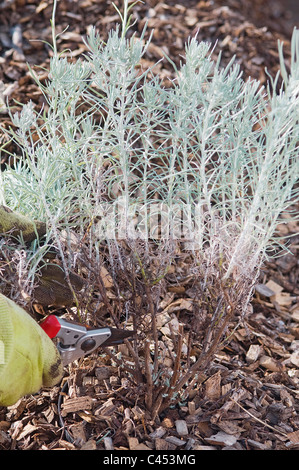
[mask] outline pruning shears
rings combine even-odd
[[[113,346],[123,343],[125,339],[131,337],[136,333],[133,331],[107,327],[103,328],[88,328],[81,324],[63,319],[53,315],[49,315],[40,325],[51,339],[58,339],[56,346],[60,353],[63,365],[66,365],[86,355],[91,353],[100,347]]]

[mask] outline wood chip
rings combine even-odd
[[[169,449],[169,445],[167,441],[165,439],[157,438],[155,440],[155,449],[160,451],[167,450]]]
[[[287,434],[288,437],[293,443],[298,444],[299,442],[299,430],[297,430],[293,432]]]
[[[180,436],[184,436],[188,435],[188,429],[187,424],[185,420],[176,420],[175,422],[176,430],[179,435]]]
[[[153,450],[149,448],[146,444],[141,443],[137,446],[136,446],[135,450],[145,451],[149,451]]]
[[[206,436],[205,441],[211,444],[222,446],[230,446],[234,445],[237,441],[237,438],[234,436],[221,431],[218,433],[207,438]]]
[[[266,283],[265,287],[269,289],[273,292],[273,295],[276,295],[283,291],[283,287],[272,280],[270,280]]]
[[[288,306],[292,305],[293,301],[296,300],[296,297],[292,297],[289,293],[285,292],[281,292],[277,294],[276,293],[274,297],[275,301],[276,302],[281,306]],[[272,296],[271,299],[272,301]]]
[[[295,309],[293,309],[291,315],[293,321],[294,319],[294,321],[299,323],[299,305],[297,304]]]
[[[166,428],[170,428],[174,427],[174,423],[173,422],[170,418],[166,417],[165,417],[162,422],[162,425],[166,427]]]
[[[36,431],[38,430],[38,426],[28,423],[17,437],[17,438],[15,439],[20,440],[24,438],[35,431]]]
[[[221,393],[221,373],[219,370],[217,373],[210,377],[206,380],[205,385],[206,396],[212,400],[217,399],[220,397]]]
[[[113,412],[116,408],[116,404],[115,406],[113,402],[115,398],[111,397],[98,408],[94,411],[94,415],[98,417],[109,417]]]
[[[187,441],[183,440],[180,439],[175,436],[167,436],[165,440],[169,443],[180,447],[186,444]]]
[[[292,353],[290,357],[290,360],[292,364],[299,368],[299,351],[296,351]]]
[[[209,446],[200,444],[196,444],[193,446],[193,450],[205,450],[203,451],[212,450],[217,450],[217,447],[213,446]]]
[[[266,445],[260,442],[256,441],[252,439],[248,439],[247,441],[248,445],[254,448],[254,449],[261,450],[269,450],[269,447]]]
[[[61,414],[64,418],[68,413],[70,413],[82,410],[91,410],[93,405],[93,401],[91,397],[89,396],[81,396],[83,397],[70,398],[68,399],[63,403],[61,408],[62,408]]]
[[[262,347],[261,346],[256,344],[252,344],[249,348],[246,354],[246,360],[248,363],[252,363],[257,361],[262,351]]]
[[[94,439],[90,439],[81,446],[80,450],[97,450],[97,445],[95,440]]]
[[[152,439],[162,438],[165,434],[166,433],[166,429],[161,426],[159,426],[156,430],[149,434],[149,437]]]
[[[132,437],[128,437],[128,442],[130,451],[131,450],[136,450],[136,448],[139,444],[139,442],[138,438]]]
[[[114,450],[114,447],[113,442],[111,437],[105,437],[103,438],[105,449],[106,450]]]
[[[143,443],[139,443],[139,442],[138,438],[132,437],[128,437],[129,449],[133,451],[140,450],[145,450],[147,451],[151,450],[147,445]]]
[[[128,450],[129,445],[136,450],[148,450],[155,446],[156,451],[238,449],[277,450],[299,448],[298,411],[296,406],[299,395],[298,350],[292,347],[290,333],[299,341],[298,235],[298,221],[290,219],[290,214],[281,214],[285,221],[277,227],[277,233],[289,240],[292,252],[271,260],[263,266],[252,309],[243,320],[249,328],[237,329],[230,342],[215,358],[203,379],[199,380],[183,406],[168,410],[153,422],[142,398],[147,384],[123,383],[124,370],[116,369],[109,375],[99,365],[95,355],[67,369],[77,394],[75,399],[65,396],[62,411],[65,425],[62,429],[57,419],[57,404],[60,388],[56,387],[22,399],[14,406],[0,409],[0,448],[27,450],[77,450]],[[248,0],[199,0],[195,2],[138,2],[132,10],[133,19],[137,18],[136,33],[137,38],[146,19],[150,20],[144,42],[154,27],[152,42],[140,62],[140,73],[148,67],[166,85],[176,83],[171,61],[156,63],[166,53],[178,68],[184,59],[186,38],[196,36],[198,41],[207,40],[216,46],[210,50],[213,60],[222,49],[221,64],[225,66],[234,54],[246,81],[250,75],[264,86],[268,80],[265,68],[275,77],[279,67],[277,39],[283,40],[287,69],[290,64],[290,33],[294,17],[288,13],[285,0],[262,1]],[[45,0],[1,0],[0,101],[1,141],[7,150],[1,155],[3,167],[9,165],[10,155],[20,154],[4,130],[12,128],[7,106],[12,103],[14,107],[32,100],[38,111],[44,107],[44,97],[28,72],[27,62],[41,67],[34,72],[42,82],[48,79],[49,50],[44,44],[51,42],[50,20],[53,6]],[[194,342],[191,346],[196,358],[200,353],[196,337],[197,315],[210,315],[200,306],[206,304],[199,294],[197,281],[191,272],[188,256],[181,262],[175,259],[168,270],[157,298],[157,326],[160,340],[164,345],[160,374],[173,370],[174,351],[171,339],[180,321],[186,328],[184,333],[194,332]],[[66,1],[56,10],[57,46],[67,59],[74,61],[88,50],[81,40],[82,32],[89,33],[97,18],[96,27],[105,43],[109,29],[120,19],[111,2],[98,2],[94,0],[82,0],[78,9],[70,10]],[[101,255],[104,265],[100,272],[106,294],[116,318],[121,318],[126,311],[134,313],[137,321],[146,310],[144,293],[141,288],[134,290],[134,299],[130,297],[123,278],[119,284],[116,271],[115,285],[104,249]],[[90,298],[90,312],[105,319],[106,309],[103,300],[96,291],[96,298]],[[66,440],[64,431],[77,432],[75,445]],[[189,431],[187,438],[177,425],[177,421],[185,421]],[[182,350],[181,373],[186,372],[186,357],[193,359]],[[16,25],[22,25],[21,35],[12,34]],[[121,193],[116,182],[112,189],[116,197]],[[127,356],[128,351],[123,344],[118,350]],[[104,438],[108,426],[115,434]],[[71,230],[71,244],[78,241]],[[234,322],[228,326],[228,333],[233,332]],[[160,337],[161,327],[165,327],[165,337]],[[31,139],[37,144],[38,135],[34,133]],[[299,14],[298,1],[290,0],[295,5]],[[215,374],[216,363],[222,374]],[[150,332],[146,321],[144,334]],[[156,275],[149,265],[149,275]],[[104,360],[105,367],[113,362]],[[139,405],[134,406],[137,396]],[[140,365],[144,358],[141,354]]]
[[[261,295],[265,297],[269,297],[269,298],[274,295],[275,295],[275,292],[269,288],[269,287],[264,284],[257,284],[255,287],[256,292],[257,292]]]
[[[98,380],[101,381],[109,378],[111,375],[116,374],[117,374],[117,368],[109,366],[103,366],[105,365],[97,367],[96,367],[95,371],[95,375]]]
[[[167,307],[167,311],[170,313],[171,313],[182,310],[192,311],[193,309],[193,300],[191,299],[185,299],[183,298],[176,301],[175,301]]]
[[[261,356],[259,360],[259,364],[263,367],[273,372],[281,372],[283,368],[281,364],[278,361],[271,357],[264,355],[262,356]]]
[[[77,424],[74,424],[70,426],[70,431],[72,435],[76,442],[76,443],[80,443],[81,445],[86,442],[86,437],[84,421],[81,422]]]
[[[0,431],[0,445],[2,445],[4,447],[10,444],[11,440],[10,436],[5,432],[1,430]]]

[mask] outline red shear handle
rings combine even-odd
[[[40,325],[41,327],[51,339],[55,337],[58,333],[61,328],[61,325],[59,321],[55,315],[49,315]]]

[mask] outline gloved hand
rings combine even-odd
[[[36,302],[43,306],[53,305],[58,306],[69,306],[74,304],[74,300],[73,290],[77,293],[83,288],[84,282],[82,278],[75,273],[69,272],[68,279],[72,286],[71,290],[64,271],[61,266],[53,264],[48,264],[41,269],[37,287],[33,290],[33,297]],[[0,205],[0,236],[9,237],[17,237],[22,235],[23,239],[27,244],[39,237],[40,241],[46,234],[46,224],[39,221],[34,221],[23,215],[13,211],[6,206]],[[55,258],[57,254],[54,248],[52,248],[46,252],[46,258]]]
[[[0,293],[0,406],[9,406],[13,404],[20,398],[28,394],[37,392],[42,386],[51,387],[58,383],[62,376],[63,369],[59,352],[51,340],[38,324],[30,316],[26,311],[5,296]]]
[[[13,211],[4,205],[0,205],[0,234],[3,235],[3,234],[15,237],[22,234],[24,242],[31,242],[38,237],[41,238],[46,234],[46,224],[42,222],[38,221],[33,221],[29,218],[23,215]]]

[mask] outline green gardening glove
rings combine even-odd
[[[20,398],[28,394],[35,393],[43,386],[50,387],[58,383],[62,376],[63,369],[59,352],[51,340],[38,324],[30,316],[27,312],[5,296],[0,293],[0,406],[9,406],[13,404]]]

